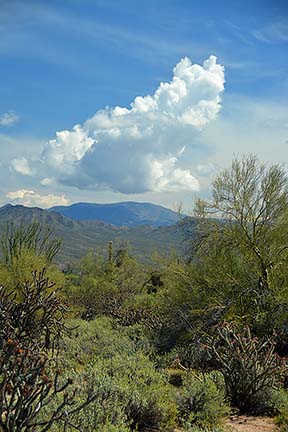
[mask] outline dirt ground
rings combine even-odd
[[[279,432],[279,428],[274,423],[273,419],[266,417],[255,417],[237,416],[233,416],[225,421],[225,429],[229,432]],[[176,428],[174,432],[182,432],[181,429]]]
[[[276,432],[280,430],[274,423],[273,419],[265,417],[255,417],[237,416],[233,416],[225,421],[227,428],[227,432],[267,432]]]

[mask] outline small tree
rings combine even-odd
[[[213,251],[221,249],[229,252],[235,250],[246,260],[253,264],[254,268],[258,275],[258,281],[259,289],[263,291],[271,290],[276,276],[285,268],[288,260],[288,179],[285,169],[278,165],[268,166],[259,162],[257,158],[253,156],[233,160],[231,168],[220,172],[212,184],[212,198],[209,202],[201,199],[196,200],[195,213],[199,223],[198,227],[201,235],[198,249],[199,253],[209,254]]]
[[[287,299],[288,267],[288,178],[285,169],[277,164],[269,166],[259,162],[254,155],[233,160],[231,167],[219,173],[212,184],[210,200],[197,199],[195,207],[197,238],[191,239],[195,247],[192,260],[191,283],[195,292],[195,301],[200,311],[212,311],[216,308],[219,312],[217,320],[211,315],[208,321],[214,325],[225,319],[236,319],[250,324],[253,331],[258,335],[270,334],[275,326],[278,333],[287,328]]]

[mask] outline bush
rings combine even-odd
[[[105,361],[102,360],[90,365],[81,372],[77,371],[75,374],[75,379],[80,390],[78,397],[79,403],[84,402],[89,394],[96,394],[94,402],[84,408],[82,412],[76,413],[73,418],[73,424],[81,426],[81,430],[88,432],[117,431],[126,432],[130,431],[129,426],[122,402],[120,398],[117,382],[107,372],[105,365]]]
[[[286,432],[288,431],[288,394],[287,389],[281,389],[273,393],[273,399],[275,411],[277,410],[276,424],[279,426],[281,431]]]
[[[32,222],[31,224],[26,226],[22,225],[19,226],[11,224],[7,226],[6,232],[2,233],[0,240],[0,283],[12,291],[18,290],[27,282],[33,283],[33,278],[32,274],[36,269],[39,273],[44,267],[46,270],[46,277],[61,287],[65,280],[62,274],[52,262],[60,249],[61,241],[53,238],[53,231],[51,227],[42,225],[36,222]]]
[[[118,249],[108,260],[96,253],[89,253],[81,262],[78,277],[69,277],[70,281],[70,287],[68,295],[68,300],[79,312],[82,318],[88,321],[92,320],[98,316],[105,315],[118,319],[122,319],[124,311],[122,311],[124,303],[132,297],[140,293],[144,279],[142,266],[138,263],[136,259],[131,258],[123,249]]]
[[[192,426],[194,425],[200,427],[213,427],[219,425],[222,419],[229,411],[225,402],[224,393],[221,389],[218,389],[215,383],[215,378],[220,379],[214,375],[216,374],[201,374],[194,372],[188,372],[183,381],[183,385],[180,393],[178,397],[178,408],[180,420],[185,427]]]
[[[73,419],[74,423],[81,425],[86,432],[100,432],[110,425],[112,429],[118,427],[117,431],[134,430],[141,432],[166,431],[173,430],[177,413],[173,387],[169,385],[167,375],[155,369],[154,365],[146,354],[139,348],[138,329],[125,328],[115,329],[111,326],[113,321],[106,318],[99,318],[89,322],[75,320],[69,324],[74,326],[78,324],[74,340],[67,340],[64,348],[67,353],[66,359],[71,369],[75,371],[75,379],[81,391],[78,397],[80,403],[91,394],[97,394],[95,400]]]

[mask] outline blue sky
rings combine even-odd
[[[288,5],[282,0],[242,1],[215,1],[153,0],[139,1],[88,0],[28,1],[0,0],[0,150],[1,170],[0,203],[11,202],[43,206],[80,201],[105,202],[129,200],[150,201],[173,207],[182,200],[186,209],[191,208],[195,195],[208,195],[211,179],[217,170],[227,166],[234,154],[255,153],[264,161],[285,163],[288,156],[288,49]],[[165,88],[159,98],[157,91],[161,82],[171,84],[172,77],[179,85],[176,90],[178,99],[171,109],[172,86]],[[146,108],[129,106],[138,96],[151,95],[152,105],[142,101]],[[191,75],[195,81],[187,90],[184,113],[181,87]],[[217,64],[224,67],[225,79],[218,67],[202,65],[212,55],[217,57]],[[178,75],[172,69],[186,56],[191,62],[185,63]],[[117,111],[113,111],[116,106],[125,107],[132,112],[121,113],[121,125]],[[195,64],[200,66],[201,83],[195,76]],[[204,118],[199,120],[199,105]]]

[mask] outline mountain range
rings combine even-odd
[[[80,202],[67,206],[59,206],[53,207],[49,210],[55,211],[73,220],[97,220],[117,226],[128,226],[130,227],[139,225],[166,226],[177,223],[179,219],[178,213],[162,206],[149,203],[127,202],[123,202],[107,204],[100,204]]]
[[[166,255],[173,250],[178,253],[183,253],[183,234],[181,229],[178,224],[168,225],[168,215],[174,215],[172,211],[161,207],[159,211],[160,216],[157,223],[156,213],[156,209],[145,204],[146,213],[138,210],[138,215],[134,216],[134,221],[135,225],[131,226],[132,221],[130,212],[128,221],[124,217],[118,218],[118,223],[122,226],[92,219],[85,219],[75,220],[51,209],[46,210],[35,207],[33,208],[8,204],[0,209],[0,236],[5,229],[8,223],[13,222],[16,226],[22,224],[28,224],[33,221],[37,221],[42,224],[52,226],[55,237],[62,239],[62,246],[58,258],[58,262],[65,263],[76,260],[86,255],[89,250],[98,250],[101,254],[106,250],[110,241],[113,241],[116,245],[124,242],[128,244],[132,253],[146,260],[155,250],[161,255]],[[87,212],[83,212],[83,203],[79,203],[83,215],[88,215],[89,204],[86,208]],[[142,218],[151,222],[141,226],[139,221]],[[148,207],[153,209],[151,218],[149,219]],[[117,213],[115,213],[110,219],[117,218]],[[131,203],[133,208],[138,207],[135,203]],[[126,220],[128,226],[123,226]],[[115,211],[116,206],[111,205]],[[167,214],[164,210],[168,210]]]

